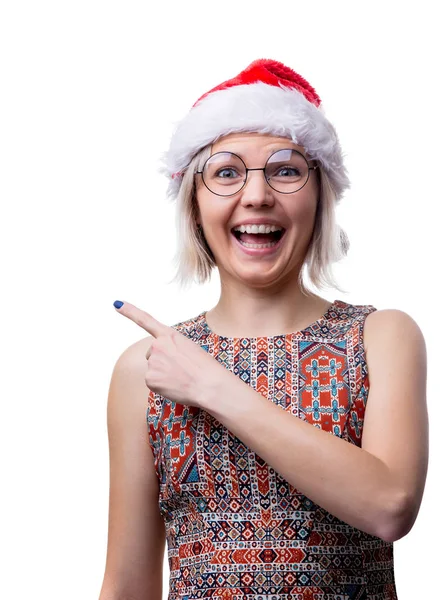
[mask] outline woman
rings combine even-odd
[[[396,598],[392,544],[409,532],[417,516],[424,489],[428,458],[425,342],[415,321],[401,310],[377,310],[371,305],[353,305],[340,300],[330,302],[308,290],[301,275],[306,270],[315,287],[337,286],[330,271],[331,264],[346,254],[349,242],[335,222],[335,208],[349,184],[336,131],[323,114],[318,94],[304,78],[279,62],[259,59],[238,75],[202,96],[175,130],[166,160],[171,196],[177,199],[180,237],[178,274],[184,284],[194,276],[203,283],[216,265],[221,281],[221,296],[214,309],[170,327],[129,303],[115,302],[116,308],[151,334],[126,350],[116,363],[109,392],[110,494],[108,553],[100,600],[123,598],[161,600],[163,554],[167,538],[170,573],[169,600],[216,598]],[[141,415],[147,410],[147,427]]]

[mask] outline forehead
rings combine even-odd
[[[265,155],[279,149],[286,148],[292,148],[306,154],[303,146],[295,144],[291,139],[285,137],[256,133],[244,132],[246,133],[233,133],[219,138],[212,146],[212,153],[223,151],[230,151],[241,154]]]

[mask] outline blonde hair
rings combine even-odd
[[[194,281],[200,284],[210,281],[212,272],[216,264],[215,258],[206,240],[202,228],[196,225],[197,211],[195,172],[202,169],[211,152],[211,144],[200,150],[192,159],[183,176],[177,199],[176,223],[178,236],[177,250],[173,260],[177,270],[171,282],[177,282],[181,288],[186,288]],[[312,284],[318,289],[329,287],[345,293],[335,280],[331,265],[346,256],[349,248],[349,240],[346,233],[336,222],[336,194],[330,179],[319,163],[317,171],[320,183],[319,199],[314,227],[309,245],[300,270],[298,282],[302,291],[309,296],[312,292],[306,287],[303,275],[305,270]]]

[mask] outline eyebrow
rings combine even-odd
[[[296,148],[290,148],[290,146],[286,146],[282,148],[278,146],[271,146],[269,149],[269,153],[272,154],[273,152],[277,152],[279,150],[295,150],[304,156],[306,155]],[[235,150],[228,150],[225,148],[222,150],[217,150],[217,152],[233,152],[231,153],[236,154],[239,156],[243,157],[243,155]],[[211,152],[213,152],[213,149],[211,149]]]
[[[275,152],[279,150],[293,150],[298,152],[304,156],[307,160],[313,160],[307,157],[309,156],[305,154],[302,151],[297,148],[295,148],[287,146],[288,147],[270,147],[269,150],[269,156]],[[217,150],[217,154],[219,152],[229,152],[237,155],[241,158],[243,159],[244,157],[242,153],[229,149],[220,149],[222,150]],[[210,151],[213,152],[213,149]]]
[[[283,147],[285,148],[274,147],[270,147],[271,152],[272,152],[276,151],[280,149],[282,150],[289,149],[295,150],[299,152],[301,151],[297,148]]]

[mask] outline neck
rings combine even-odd
[[[305,289],[296,282],[281,289],[275,290],[251,288],[232,284],[222,284],[220,297],[216,306],[206,313],[206,318],[209,328],[219,335],[229,337],[267,337],[301,330],[317,320],[326,312],[331,302]]]

